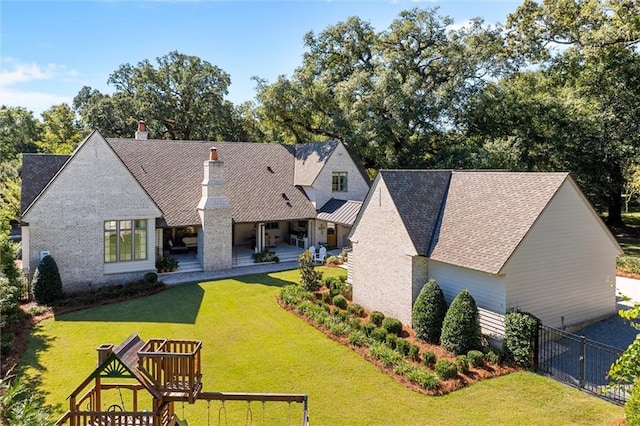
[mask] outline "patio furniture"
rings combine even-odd
[[[325,260],[327,255],[327,251],[326,247],[322,246],[320,248],[318,253],[312,252],[313,256],[313,259],[315,263],[324,263]]]

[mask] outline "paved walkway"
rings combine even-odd
[[[636,279],[627,278],[618,276],[616,279],[616,295],[631,299],[626,301],[620,299],[619,304],[627,306],[633,306],[634,302],[636,303],[640,303],[640,280]]]
[[[250,274],[268,273],[286,270],[295,269],[299,266],[297,261],[291,261],[289,262],[270,263],[261,265],[255,265],[239,267],[225,270],[210,272],[173,273],[159,275],[159,280],[168,285],[180,284],[189,282],[204,281],[219,279]]]

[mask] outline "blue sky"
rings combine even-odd
[[[255,85],[250,77],[255,76],[274,81],[278,75],[290,75],[300,63],[304,51],[303,36],[308,30],[317,33],[330,26],[356,15],[369,22],[379,31],[386,29],[400,11],[417,7],[438,7],[441,14],[453,17],[457,25],[475,17],[483,17],[488,24],[504,23],[507,15],[515,10],[521,1],[499,0],[458,1],[454,0],[414,1],[302,1],[223,1],[201,0],[185,1],[157,0],[153,1],[117,0],[87,1],[69,0],[63,1],[0,0],[0,51],[1,57],[0,80],[0,104],[24,107],[34,112],[36,117],[51,106],[65,102],[69,104],[82,87],[86,85],[105,93],[112,93],[113,88],[107,84],[108,76],[122,64],[135,64],[146,59],[156,66],[156,58],[175,50],[185,54],[194,55],[219,67],[231,76],[228,99],[237,104],[254,98]]]

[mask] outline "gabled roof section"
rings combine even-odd
[[[419,255],[429,256],[438,231],[439,221],[449,186],[452,172],[447,170],[381,170],[379,173],[381,178],[385,183],[392,199],[416,250]]]
[[[295,146],[295,161],[294,184],[304,186],[312,186],[316,178],[339,143],[338,141],[330,141],[326,142],[301,144]]]
[[[455,171],[452,176],[438,240],[430,257],[434,260],[493,274],[499,274],[505,264],[542,213],[568,176],[566,172],[558,173],[523,172]]]
[[[46,186],[62,167],[70,157],[70,155],[36,154],[24,153],[22,159],[22,176],[28,176],[28,179],[22,179],[20,214],[24,213]]]
[[[362,205],[362,201],[348,200],[340,200],[332,198],[323,206],[318,211],[317,219],[338,224],[350,226],[354,223]]]
[[[294,185],[294,157],[289,147],[279,144],[230,142],[112,139],[106,139],[116,153],[161,209],[168,226],[186,226],[200,223],[197,208],[202,192],[201,185],[204,175],[204,162],[209,159],[210,148],[215,146],[218,151],[218,158],[224,162],[224,175],[226,182],[226,194],[232,208],[232,215],[235,222],[275,221],[314,218],[316,214],[314,207],[303,192]]]

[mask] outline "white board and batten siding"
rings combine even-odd
[[[506,292],[506,277],[502,275],[495,275],[456,266],[436,261],[429,260],[429,278],[433,278],[442,290],[449,305],[458,294],[464,290],[468,290],[473,297],[478,308],[481,328],[484,335],[495,336],[502,334],[504,330],[503,319],[506,312],[507,304],[505,296]]]
[[[557,327],[576,324],[612,314],[616,311],[615,288],[615,257],[619,252],[619,248],[600,219],[590,207],[571,179],[566,179],[543,213],[523,240],[503,269],[507,278],[507,309],[519,309],[534,314],[546,325]]]
[[[365,202],[369,206],[363,206],[363,213],[354,232],[350,237],[352,244],[351,262],[353,270],[353,300],[368,309],[381,311],[387,316],[396,318],[405,324],[411,324],[411,315],[413,300],[413,281],[412,272],[414,264],[415,249],[392,199],[383,180],[378,180],[378,185],[372,190],[376,191]]]

